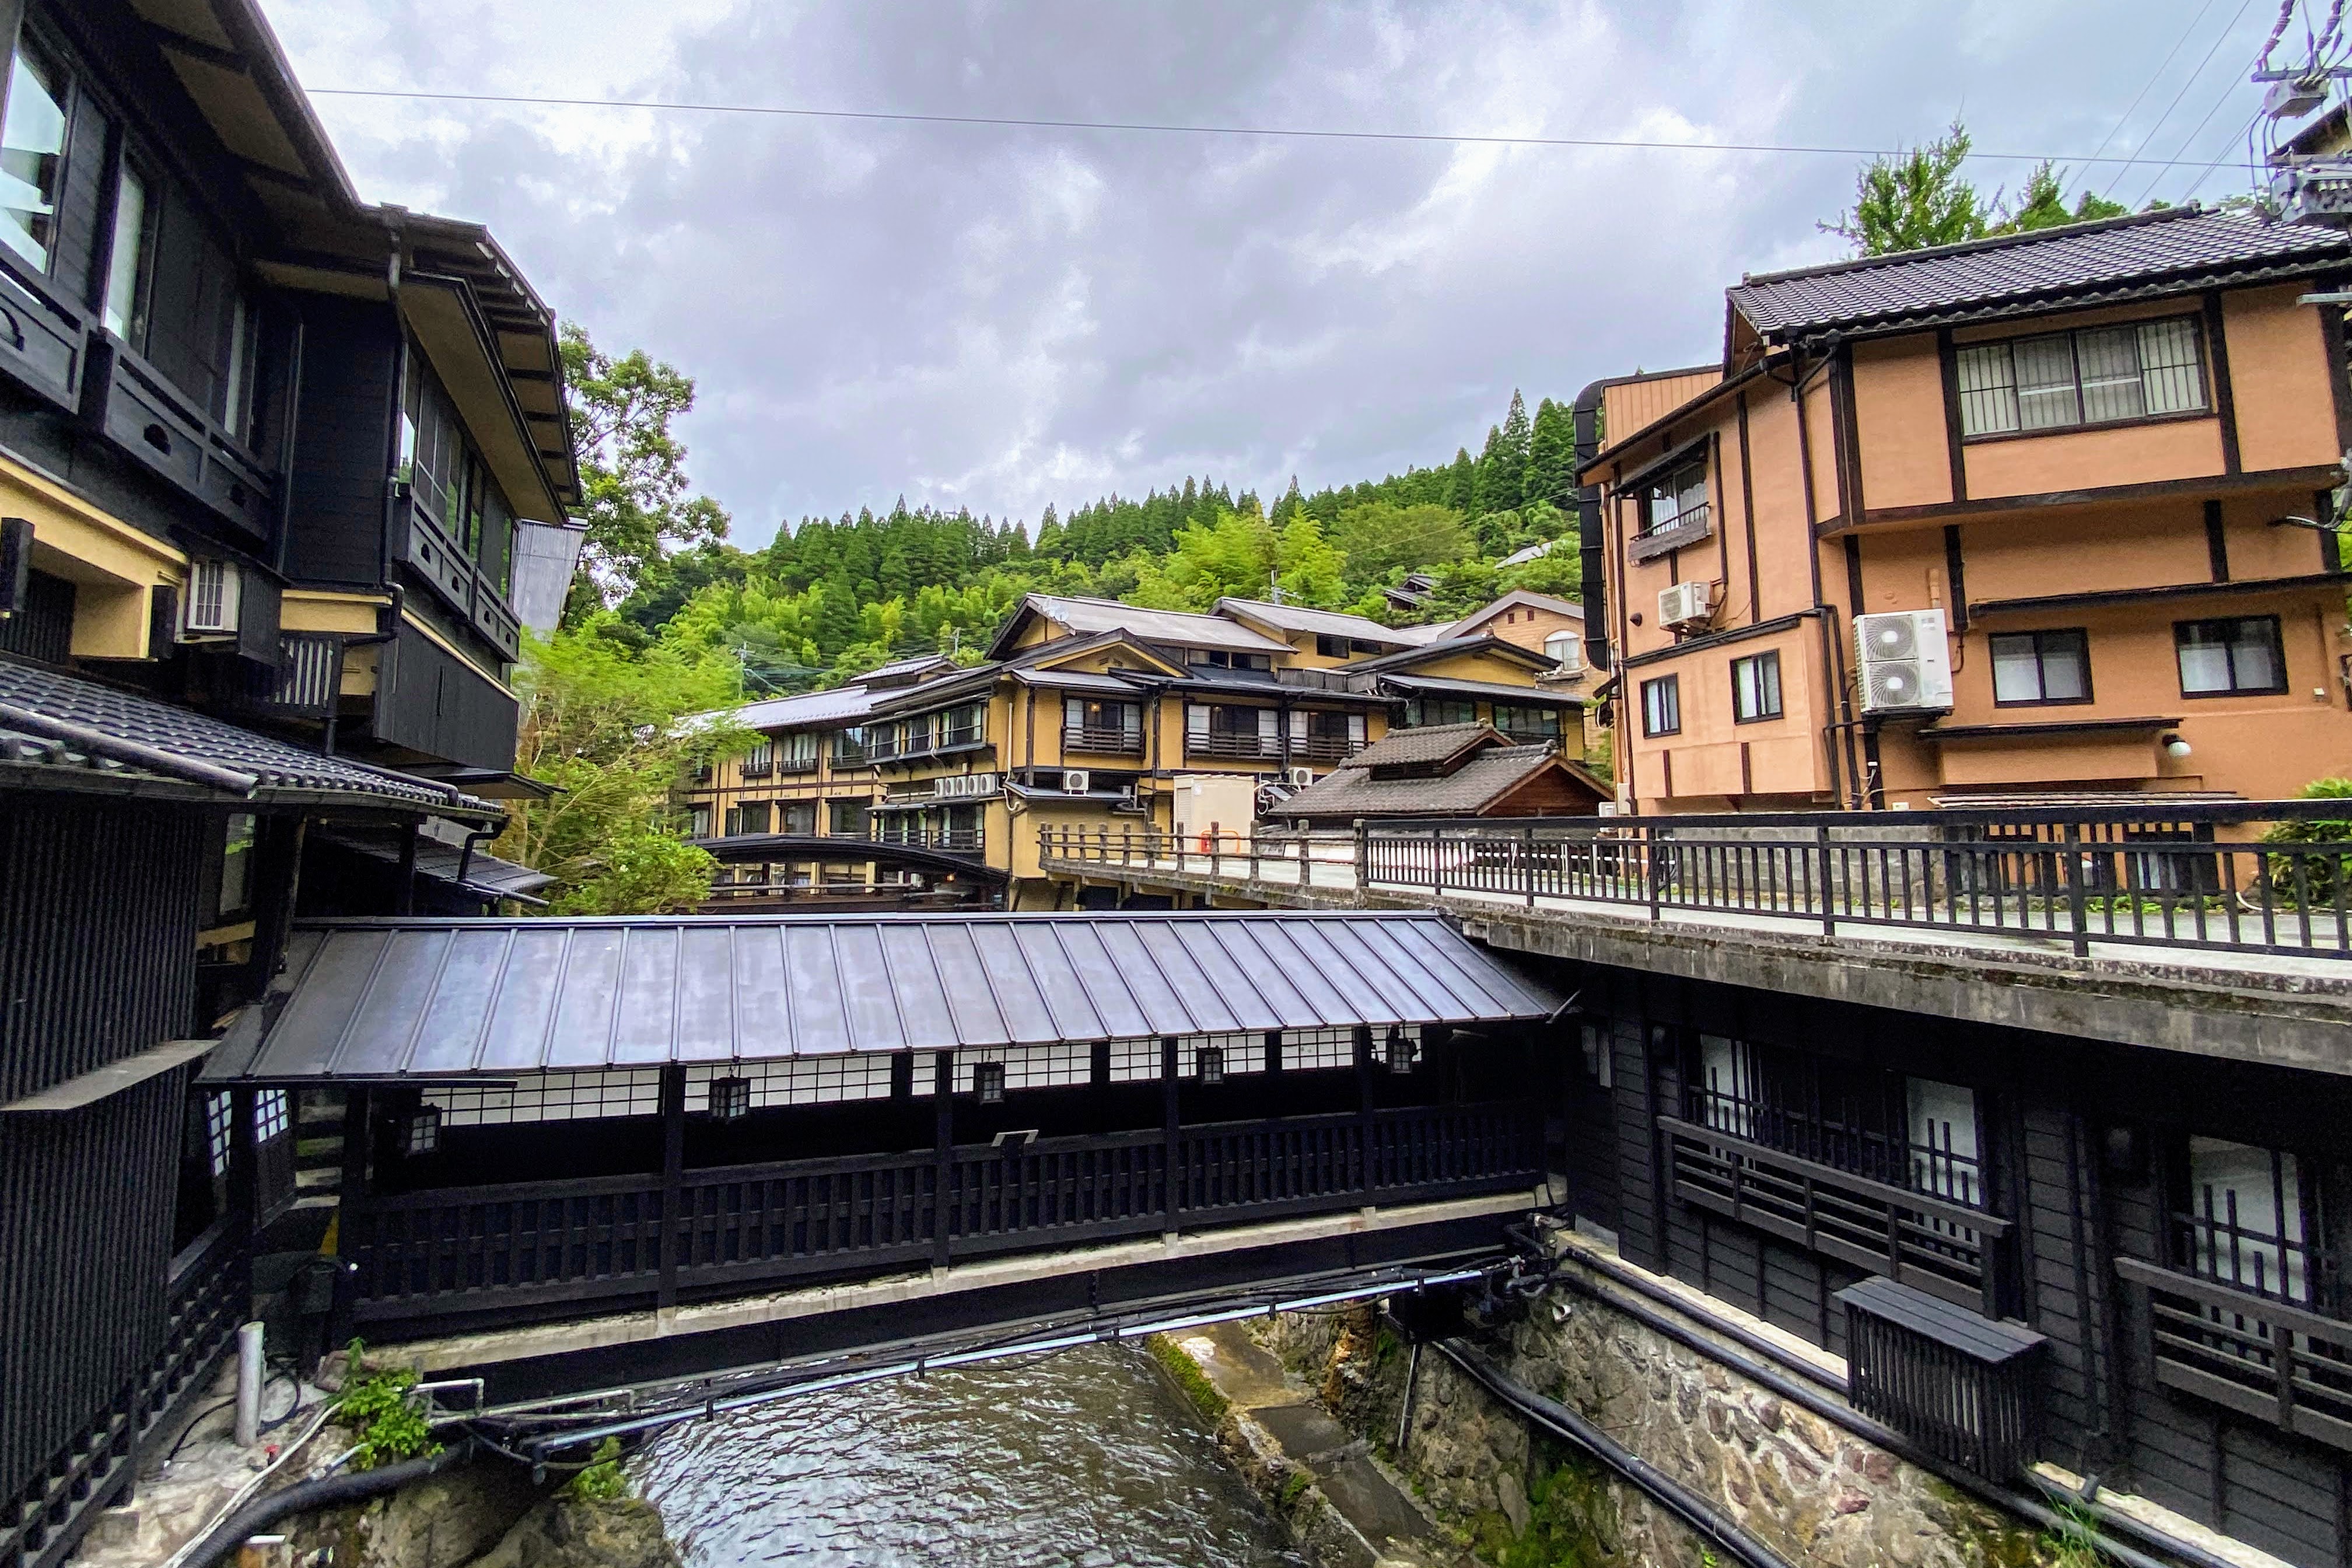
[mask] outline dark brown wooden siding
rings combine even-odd
[[[206,814],[194,807],[15,795],[0,811],[0,1104],[193,1032],[198,893],[202,868],[212,843]]]
[[[374,586],[382,581],[398,338],[389,304],[313,296],[301,300],[302,369],[288,517],[287,573],[298,582]]]
[[[0,1128],[0,1503],[8,1502],[67,1446],[110,1409],[163,1349],[167,1320],[167,1282],[178,1161],[191,1068],[184,1067],[72,1113],[9,1117]]]

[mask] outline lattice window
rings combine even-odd
[[[441,1109],[445,1125],[453,1127],[613,1118],[659,1114],[659,1068],[605,1071],[554,1072],[521,1077],[510,1087],[440,1086],[424,1090],[423,1103]]]
[[[1191,1037],[1180,1039],[1180,1076],[1190,1078],[1201,1077],[1200,1052],[1205,1047],[1222,1052],[1223,1075],[1227,1078],[1241,1074],[1264,1072],[1265,1062],[1265,1036],[1262,1031]]]
[[[1349,1027],[1284,1031],[1281,1049],[1283,1068],[1286,1071],[1352,1068],[1355,1063],[1354,1031]]]
[[[1064,1042],[1042,1046],[971,1048],[958,1052],[955,1067],[955,1087],[958,1093],[974,1092],[974,1067],[981,1062],[998,1062],[1005,1067],[1004,1086],[1008,1089],[1087,1085],[1091,1079],[1091,1047],[1086,1044]]]
[[[739,1079],[749,1082],[750,1107],[754,1110],[790,1105],[828,1104],[888,1098],[892,1091],[892,1054],[863,1053],[808,1057],[780,1060],[690,1066],[686,1071],[685,1106],[690,1113],[709,1108],[711,1081],[720,1079]]]
[[[288,1132],[291,1125],[290,1099],[287,1091],[280,1089],[261,1090],[256,1097],[254,1112],[256,1142],[265,1142]]]
[[[1109,1076],[1112,1082],[1156,1080],[1161,1076],[1162,1059],[1161,1043],[1156,1037],[1109,1042]]]
[[[211,1170],[215,1176],[224,1176],[228,1170],[232,1142],[233,1115],[231,1096],[226,1092],[208,1096],[205,1108],[206,1141]]]

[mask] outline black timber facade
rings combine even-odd
[[[308,1252],[327,1215],[295,1202],[293,1095],[195,1085],[210,1038],[268,984],[306,878],[361,913],[488,904],[459,884],[440,900],[416,891],[415,836],[487,838],[500,808],[401,770],[500,773],[513,765],[518,625],[508,597],[514,531],[530,520],[560,521],[577,491],[552,318],[483,229],[359,202],[250,0],[0,0],[9,171],[27,186],[0,216],[0,1563],[41,1568],[64,1561],[99,1508],[126,1498],[142,1455],[256,1310],[251,1259],[275,1246]],[[327,830],[402,849],[371,879],[342,877]]]
[[[1613,1237],[1624,1258],[1843,1356],[1853,1352],[1839,1290],[1879,1275],[2046,1336],[2037,1393],[2038,1457],[2151,1500],[2304,1568],[2352,1564],[2352,1381],[2341,1371],[2352,1327],[2340,1262],[2352,1174],[2341,1131],[2352,1114],[2352,1079],[1975,1024],[1623,969],[1574,965],[1561,978],[1580,998],[1554,1047],[1553,1168],[1568,1172],[1571,1213]]]

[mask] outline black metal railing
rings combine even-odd
[[[898,826],[885,823],[875,826],[867,837],[868,843],[978,854],[985,848],[984,830],[980,827],[925,827],[914,826]]]
[[[688,1171],[667,1211],[662,1177],[646,1174],[436,1191],[348,1202],[341,1214],[341,1255],[353,1266],[354,1320],[366,1322],[481,1310],[582,1307],[663,1289],[710,1296],[787,1280],[1129,1236],[1359,1207],[1369,1198],[1399,1203],[1509,1190],[1534,1182],[1541,1165],[1540,1123],[1521,1105],[1408,1109],[1091,1136],[1045,1139],[1006,1149],[983,1146]]]
[[[1062,746],[1065,753],[1074,752],[1101,754],[1139,755],[1144,748],[1141,730],[1110,726],[1069,726],[1063,731]]]
[[[1779,1103],[1770,1097],[1719,1089],[1693,1083],[1684,1086],[1683,1120],[1715,1131],[1728,1132],[1785,1153],[1891,1185],[1900,1186],[1972,1207],[1982,1207],[1989,1194],[1981,1160],[1958,1147],[1949,1122],[1930,1130],[1927,1142],[1919,1142]]]
[[[2065,943],[2083,956],[2097,942],[2352,958],[2352,826],[2342,801],[2229,802],[2079,810],[2030,808],[1370,823],[1355,829],[1350,860],[1359,889],[1631,908],[1649,912],[1783,919],[1831,934],[1848,927],[1896,928]],[[1073,837],[1041,826],[1041,848],[1049,859],[1163,870],[1172,839]],[[1264,851],[1241,838],[1221,847],[1220,868],[1190,868],[1212,876],[1292,854],[1285,835]]]
[[[1666,1146],[1668,1173],[1675,1197],[1916,1289],[1999,1316],[2001,1309],[1999,1250],[2013,1226],[1980,1207],[1790,1153],[1730,1131],[1662,1115],[1656,1122]]]
[[[2352,1321],[2191,1273],[2119,1257],[2114,1266],[2120,1276],[2146,1292],[2141,1342],[2159,1384],[2344,1450],[2352,1450]]]

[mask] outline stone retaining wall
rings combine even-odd
[[[1511,1378],[1581,1413],[1628,1448],[1704,1495],[1790,1561],[1829,1568],[2021,1568],[2065,1563],[2057,1543],[1605,1305],[1555,1290],[1486,1337],[1486,1348]],[[1550,1549],[1524,1560],[1565,1564],[1638,1563],[1698,1568],[1713,1561],[1697,1538],[1637,1491],[1526,1423],[1441,1355],[1424,1349],[1414,1374],[1411,1421],[1401,1450],[1396,1441],[1412,1352],[1392,1330],[1349,1331],[1347,1319],[1301,1314],[1255,1321],[1257,1341],[1313,1383],[1341,1424],[1370,1439],[1440,1518],[1469,1536],[1491,1562],[1507,1543],[1535,1536]]]

